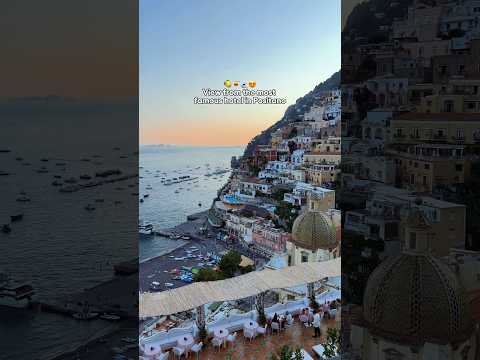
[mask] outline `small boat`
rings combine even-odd
[[[90,320],[95,318],[98,317],[99,314],[95,312],[91,312],[83,313],[77,312],[79,313],[75,313],[72,315],[75,319],[80,320]]]
[[[9,224],[5,224],[1,227],[3,228],[1,229],[3,233],[9,233],[11,232],[11,228]]]
[[[60,175],[54,175],[54,178],[59,179],[63,177]]]
[[[201,207],[202,205],[201,201],[200,203],[199,201],[198,206]]]
[[[24,194],[23,194],[17,198],[16,201],[19,202],[30,202],[30,198]]]
[[[38,172],[36,173],[48,173],[48,169],[44,167],[42,167],[36,171]]]
[[[166,286],[164,287],[172,287],[175,285],[172,283],[167,282],[163,284]]]
[[[83,180],[90,180],[92,177],[87,174],[82,174],[84,175],[80,175],[79,178]]]
[[[153,281],[150,285],[150,289],[155,291],[156,290],[162,290],[160,283],[156,281]]]
[[[41,158],[40,161],[44,162],[48,162],[50,160],[47,158]]]
[[[9,173],[4,171],[0,171],[0,176],[8,176],[9,174]]]
[[[179,190],[176,190],[173,192],[178,193],[179,193]]]
[[[187,235],[181,237],[183,238],[181,239],[186,240],[190,240],[190,236],[185,236]]]
[[[31,285],[20,280],[12,279],[9,275],[0,272],[0,306],[6,306],[20,309],[21,308],[26,308],[29,304],[31,299],[34,294],[34,290]]]
[[[104,314],[100,315],[100,318],[104,320],[113,321],[117,321],[121,319],[121,317],[117,315],[111,314]]]
[[[21,157],[16,157],[15,159],[18,161],[23,161],[23,158]]]
[[[62,182],[61,182],[57,180],[56,180],[52,182],[52,185],[55,186],[61,186],[63,185]]]
[[[67,183],[72,184],[77,182],[77,180],[73,177],[69,178],[68,178],[64,180],[66,184]]]
[[[143,197],[141,200],[140,198],[140,203],[143,203],[144,201]]]
[[[21,213],[13,215],[10,216],[12,222],[19,221],[23,219],[23,214]]]
[[[143,197],[145,198],[149,197],[149,194],[144,194]]]
[[[95,207],[93,205],[89,204],[88,203],[86,207],[85,205],[85,210],[90,211],[96,210],[95,209]]]
[[[0,149],[0,153],[8,153],[12,151],[9,149]]]

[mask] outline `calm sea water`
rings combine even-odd
[[[10,176],[0,176],[0,225],[10,221],[10,215],[19,212],[24,214],[23,220],[12,224],[12,232],[8,234],[0,233],[0,270],[10,273],[13,278],[25,280],[35,288],[37,299],[46,300],[77,292],[113,278],[113,264],[134,258],[138,255],[137,228],[137,196],[132,195],[137,189],[136,179],[97,187],[73,193],[60,193],[53,184],[54,176],[73,177],[118,167],[125,173],[135,173],[138,168],[138,145],[131,143],[131,134],[138,130],[136,101],[114,104],[101,100],[66,103],[47,103],[40,101],[21,100],[14,102],[0,102],[0,117],[2,121],[0,136],[0,149],[10,149],[11,153],[0,153],[0,170],[10,172]],[[100,320],[83,322],[61,315],[0,307],[0,359],[49,359],[109,330],[113,324]],[[22,203],[15,201],[22,191],[30,197],[31,202]],[[96,210],[90,213],[84,209],[87,203],[95,204]],[[47,173],[37,173],[42,166],[48,169]],[[103,203],[96,203],[95,199],[103,199]],[[40,161],[48,157],[48,162]]]
[[[139,213],[141,222],[153,224],[155,229],[164,229],[173,227],[185,221],[188,215],[208,209],[220,188],[227,182],[230,171],[220,175],[204,176],[217,170],[230,170],[230,161],[232,156],[238,156],[243,154],[244,147],[197,147],[175,146],[164,147],[158,146],[140,146],[140,198],[145,194],[149,194],[140,205]],[[145,239],[140,241],[139,251],[141,260],[157,256],[178,245],[178,241],[173,241],[159,236],[154,239]],[[162,184],[162,178],[172,178],[187,175],[198,178],[194,180],[166,186]]]

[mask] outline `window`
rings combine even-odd
[[[424,164],[424,169],[427,170],[431,167],[430,166],[429,164]]]
[[[411,231],[409,238],[409,247],[411,250],[415,250],[416,248],[416,233],[412,232]]]
[[[427,185],[427,177],[425,176],[423,176],[423,182],[422,180],[423,185]]]
[[[464,129],[462,128],[457,128],[456,131],[456,135],[457,139],[464,139]]]
[[[463,165],[461,164],[456,164],[455,166],[455,170],[458,172],[463,171]]]
[[[304,252],[302,252],[301,257],[301,262],[303,263],[308,262],[308,254]]]
[[[447,100],[445,101],[444,102],[444,112],[453,112],[454,110],[454,104],[452,100]]]
[[[410,183],[413,185],[415,182],[415,178],[414,174],[411,174],[410,179]]]

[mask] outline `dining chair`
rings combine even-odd
[[[264,325],[266,326],[261,327],[260,325],[256,330],[256,331],[258,334],[265,335],[267,331],[267,324]]]
[[[181,356],[185,354],[185,349],[178,347],[174,347],[173,349],[173,353],[176,358],[181,358]]]
[[[191,350],[192,352],[196,353],[196,359],[198,360],[199,358],[199,353],[202,349],[203,345],[203,342],[200,342],[197,344],[192,345]]]
[[[280,330],[280,326],[278,322],[273,322],[271,323],[272,329],[272,334],[274,330],[275,331],[278,333]]]
[[[232,334],[229,334],[226,339],[227,343],[234,345],[233,344],[235,343],[237,335],[237,332],[236,332]]]
[[[219,352],[221,347],[222,346],[223,342],[221,339],[217,338],[213,338],[212,341],[212,346],[213,344],[214,348],[218,348]]]

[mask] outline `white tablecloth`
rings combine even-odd
[[[246,329],[254,331],[258,328],[258,323],[255,321],[251,320],[244,323],[244,329]]]

